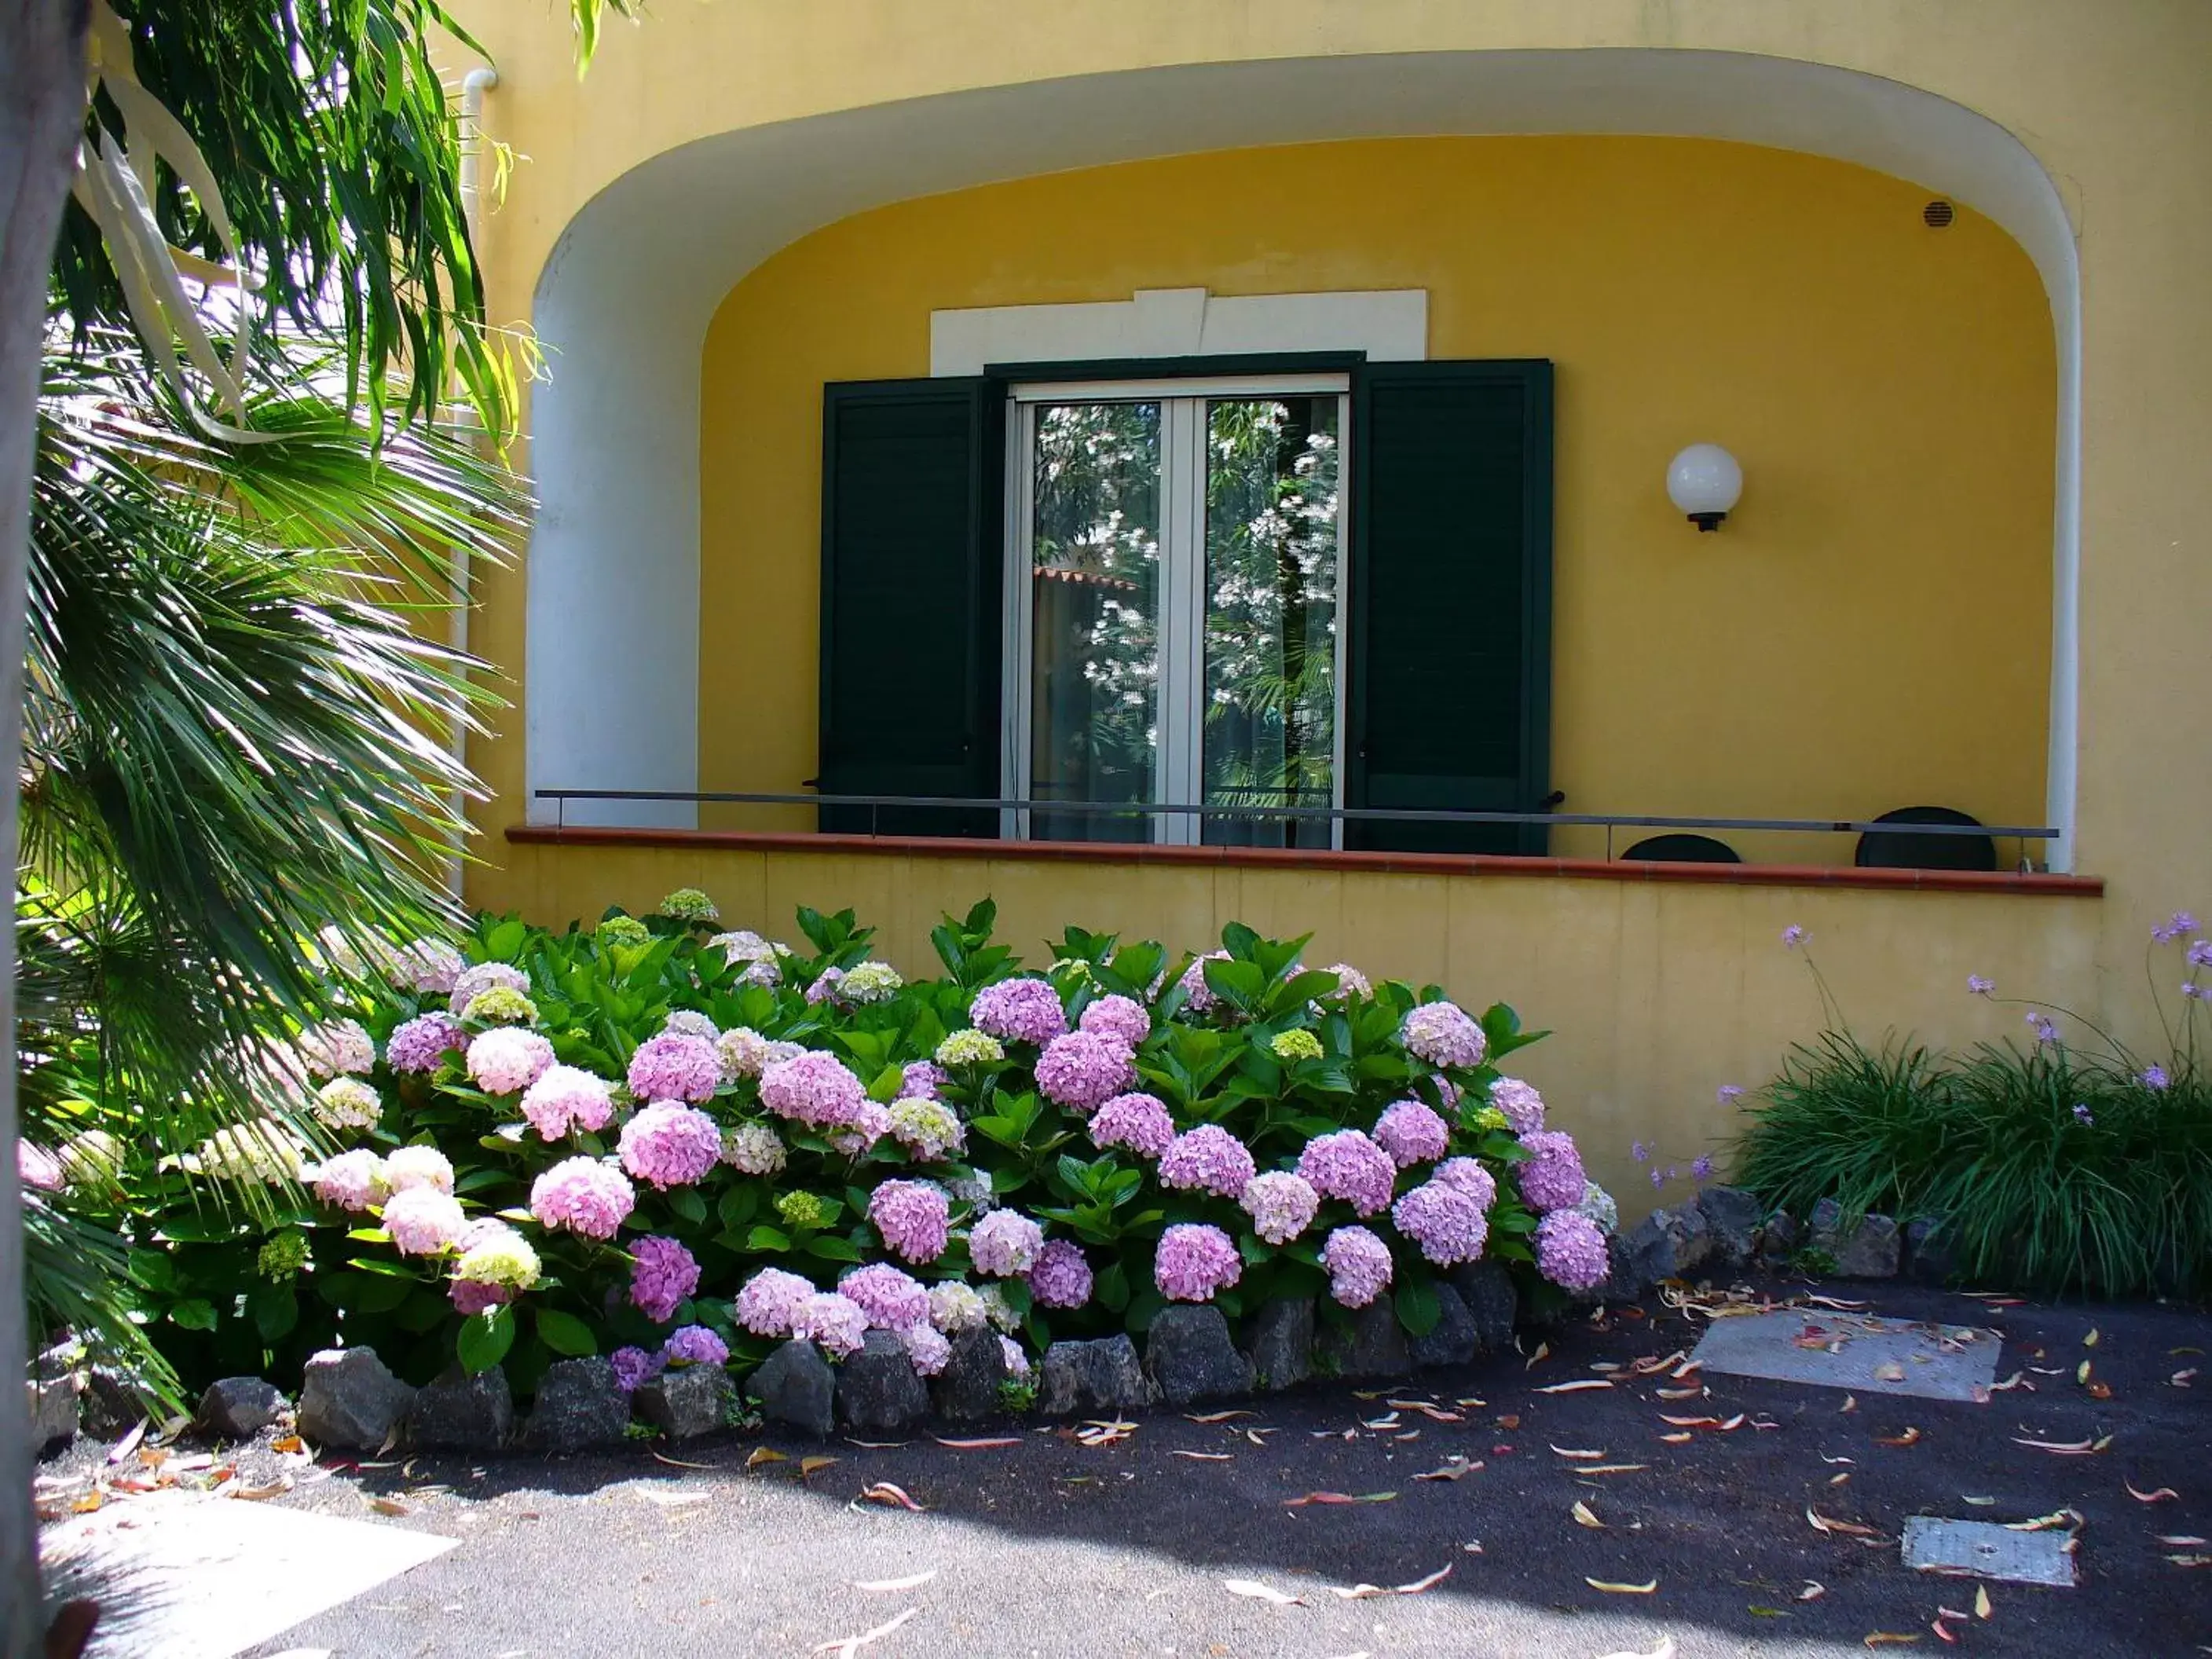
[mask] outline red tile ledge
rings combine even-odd
[[[629,848],[1074,862],[1098,865],[1157,864],[1243,868],[1499,877],[1542,877],[1668,884],[1844,888],[1858,890],[2030,894],[2083,897],[2101,896],[2105,879],[2090,876],[1780,865],[1729,865],[1437,854],[1019,842],[959,838],[530,825],[513,825],[505,830],[506,840],[515,845]]]

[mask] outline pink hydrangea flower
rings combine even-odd
[[[1491,1172],[1476,1159],[1463,1157],[1447,1159],[1437,1167],[1431,1179],[1462,1192],[1474,1200],[1479,1208],[1486,1212],[1494,1202],[1496,1193],[1496,1182]]]
[[[1269,1172],[1256,1175],[1245,1184],[1238,1202],[1253,1220],[1255,1232],[1267,1243],[1280,1246],[1296,1238],[1313,1221],[1321,1197],[1310,1183],[1298,1175],[1287,1172]]]
[[[316,1196],[349,1212],[360,1212],[383,1202],[390,1191],[382,1159],[372,1151],[356,1150],[342,1153],[323,1163],[312,1179]]]
[[[790,1337],[798,1308],[816,1292],[816,1286],[802,1277],[781,1269],[768,1267],[757,1271],[740,1290],[733,1305],[737,1322],[757,1335],[777,1338]]]
[[[750,1077],[758,1077],[775,1059],[773,1042],[750,1027],[736,1027],[722,1033],[717,1040],[717,1050],[722,1069],[722,1081],[731,1083]]]
[[[1484,1211],[1469,1194],[1454,1185],[1433,1180],[1409,1190],[1393,1206],[1392,1218],[1401,1233],[1418,1244],[1425,1258],[1436,1265],[1447,1266],[1479,1260],[1486,1242],[1487,1223]]]
[[[896,1124],[889,1109],[872,1101],[863,1101],[846,1124],[830,1131],[827,1138],[833,1149],[848,1157],[859,1158],[869,1151],[878,1140],[892,1133]]]
[[[836,1056],[820,1051],[809,1051],[769,1065],[761,1075],[762,1103],[776,1115],[823,1131],[854,1121],[866,1101],[866,1091],[857,1077]]]
[[[1177,983],[1185,994],[1185,1006],[1193,1012],[1204,1013],[1214,1007],[1218,1000],[1204,979],[1204,964],[1208,961],[1229,961],[1231,957],[1227,950],[1215,950],[1196,957],[1188,965]]]
[[[1093,1291],[1093,1274],[1081,1249],[1078,1245],[1066,1240],[1054,1240],[1044,1243],[1027,1276],[1035,1304],[1047,1309],[1075,1309],[1088,1302]]]
[[[1235,1285],[1242,1275],[1243,1259],[1235,1243],[1222,1229],[1206,1224],[1178,1224],[1166,1228],[1157,1246],[1154,1267],[1155,1283],[1163,1295],[1171,1301],[1208,1302],[1218,1291]]]
[[[681,1326],[665,1340],[660,1354],[665,1363],[673,1364],[723,1365],[726,1363],[730,1354],[725,1341],[711,1329],[699,1324]]]
[[[424,1186],[394,1194],[383,1206],[382,1221],[395,1249],[404,1255],[433,1255],[443,1252],[455,1243],[468,1223],[456,1200],[432,1187]]]
[[[651,1235],[635,1241],[631,1247],[633,1262],[630,1301],[656,1323],[672,1319],[681,1303],[697,1291],[702,1272],[695,1257],[678,1239]]]
[[[520,1112],[544,1142],[558,1141],[575,1128],[592,1133],[603,1127],[612,1115],[613,1103],[610,1085],[594,1074],[577,1067],[556,1063],[545,1070],[525,1091],[520,1103]]]
[[[418,1187],[427,1187],[450,1194],[454,1189],[455,1171],[449,1159],[434,1146],[407,1146],[394,1150],[384,1159],[384,1177],[392,1192],[398,1193]]]
[[[1389,1206],[1397,1170],[1391,1156],[1360,1131],[1346,1129],[1320,1135],[1310,1141],[1301,1153],[1297,1171],[1324,1197],[1346,1200],[1362,1218],[1376,1215]]]
[[[712,1118],[693,1108],[671,1101],[656,1101],[633,1116],[621,1130],[617,1150],[623,1168],[632,1176],[661,1190],[697,1182],[715,1167],[722,1151],[720,1131]]]
[[[556,1061],[551,1042],[538,1033],[517,1027],[499,1027],[482,1032],[469,1042],[465,1062],[468,1077],[486,1092],[502,1095],[524,1091]]]
[[[348,1018],[331,1022],[302,1033],[298,1043],[308,1073],[315,1078],[328,1078],[347,1074],[364,1075],[374,1069],[375,1050],[374,1041],[359,1022]]]
[[[865,1346],[868,1321],[866,1312],[856,1304],[843,1295],[832,1292],[811,1295],[795,1309],[793,1318],[793,1334],[799,1340],[815,1341],[832,1355],[842,1358],[858,1352]]]
[[[1031,1367],[1027,1356],[1012,1337],[1003,1335],[999,1339],[1004,1367],[1008,1376],[1018,1380],[1025,1380],[1031,1375]]]
[[[943,1189],[932,1182],[892,1180],[878,1183],[869,1199],[868,1215],[889,1250],[908,1261],[920,1265],[933,1261],[944,1253],[949,1241],[949,1201]]]
[[[908,1063],[903,1069],[900,1091],[900,1097],[939,1099],[948,1081],[945,1071],[933,1061],[925,1060]]]
[[[1377,1235],[1363,1226],[1348,1226],[1334,1229],[1325,1242],[1322,1255],[1322,1265],[1331,1276],[1331,1297],[1341,1305],[1354,1308],[1368,1306],[1391,1282],[1394,1267],[1389,1247]]]
[[[1322,970],[1336,975],[1339,982],[1335,989],[1324,994],[1320,1000],[1324,1002],[1340,1002],[1354,997],[1365,998],[1372,995],[1372,988],[1369,978],[1362,971],[1348,963],[1337,963]]]
[[[1589,1291],[1605,1283],[1610,1275],[1609,1251],[1602,1231],[1588,1217],[1562,1209],[1545,1216],[1536,1227],[1535,1245],[1538,1271],[1546,1279],[1571,1291]]]
[[[447,941],[425,938],[398,949],[386,965],[387,977],[396,988],[419,994],[449,994],[466,964],[459,951]]]
[[[466,1318],[512,1302],[516,1293],[511,1287],[457,1278],[449,1283],[449,1300],[456,1311]]]
[[[1562,1132],[1541,1131],[1519,1138],[1522,1146],[1534,1155],[1518,1166],[1519,1182],[1523,1199],[1538,1212],[1572,1209],[1583,1200],[1587,1178],[1572,1137]]]
[[[1042,1231],[1035,1221],[1014,1210],[996,1210],[972,1224],[969,1242],[971,1261],[978,1273],[992,1277],[1014,1277],[1024,1274],[1035,1265],[1044,1243]]]
[[[1158,1170],[1161,1184],[1172,1188],[1206,1191],[1224,1198],[1237,1198],[1257,1171],[1249,1151],[1238,1139],[1219,1126],[1208,1123],[1179,1135],[1161,1158]]]
[[[965,1150],[965,1128],[951,1109],[934,1097],[914,1096],[896,1100],[887,1112],[889,1131],[900,1145],[922,1161],[939,1160]]]
[[[1489,1087],[1488,1103],[1504,1115],[1512,1133],[1522,1137],[1544,1129],[1546,1105],[1539,1091],[1528,1083],[1516,1078],[1499,1078]]]
[[[1166,1153],[1175,1142],[1176,1133],[1168,1107],[1156,1097],[1146,1093],[1116,1095],[1102,1103],[1088,1122],[1089,1139],[1102,1150],[1119,1145],[1142,1156],[1157,1158]]]
[[[465,1014],[468,1003],[481,993],[497,985],[526,995],[531,988],[527,975],[507,963],[487,963],[468,967],[457,975],[449,994],[449,1009],[457,1017]]]
[[[17,1158],[19,1179],[24,1186],[38,1191],[59,1192],[65,1187],[65,1175],[60,1161],[53,1152],[27,1139],[18,1139]]]
[[[465,1048],[466,1033],[459,1022],[445,1012],[432,1012],[409,1019],[394,1029],[386,1044],[386,1060],[393,1071],[404,1073],[426,1073],[436,1071],[447,1053]]]
[[[1079,1020],[1079,1030],[1087,1033],[1117,1037],[1132,1050],[1142,1043],[1151,1032],[1151,1016],[1144,1006],[1126,996],[1109,994],[1091,1002],[1084,1010]]]
[[[678,1030],[665,1030],[641,1044],[631,1057],[626,1078],[633,1097],[643,1100],[674,1100],[693,1104],[711,1098],[721,1079],[721,1059],[713,1039]]]
[[[1407,1051],[1438,1067],[1471,1067],[1480,1065],[1486,1052],[1486,1040],[1479,1024],[1455,1004],[1437,1001],[1416,1007],[1407,1015],[1400,1036]]]
[[[845,1274],[838,1285],[838,1292],[861,1308],[872,1328],[897,1330],[928,1322],[929,1296],[926,1287],[902,1270],[884,1262],[856,1267]]]
[[[1118,1036],[1078,1030],[1054,1038],[1045,1047],[1036,1065],[1035,1073],[1039,1090],[1057,1104],[1079,1111],[1090,1111],[1135,1081],[1130,1048]]]
[[[1407,1099],[1391,1103],[1381,1115],[1371,1137],[1401,1169],[1441,1158],[1449,1147],[1449,1128],[1440,1115],[1423,1102]]]
[[[745,1121],[726,1129],[723,1133],[722,1161],[743,1174],[756,1176],[772,1175],[782,1170],[787,1160],[787,1148],[774,1130],[765,1124]]]
[[[612,1238],[635,1206],[635,1188],[620,1171],[594,1158],[577,1157],[562,1160],[540,1175],[532,1184],[530,1209],[542,1224],[575,1232],[582,1237],[603,1240]]]
[[[939,1375],[949,1362],[951,1350],[949,1340],[929,1324],[924,1323],[902,1328],[898,1334],[915,1371],[920,1376],[931,1377]]]
[[[1044,980],[1027,977],[1002,981],[985,988],[974,998],[969,1016],[973,1026],[1001,1041],[1023,1041],[1041,1046],[1067,1030],[1065,1011],[1057,991]]]

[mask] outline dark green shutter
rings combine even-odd
[[[1346,800],[1352,807],[1538,811],[1548,793],[1551,625],[1552,366],[1545,361],[1376,363],[1355,374]],[[1544,827],[1355,820],[1346,824],[1347,848],[1541,854]]]
[[[819,789],[823,793],[993,799],[999,794],[1003,489],[1003,386],[979,377],[830,384],[824,388]],[[994,811],[823,806],[819,819],[824,832],[996,836],[999,819]]]

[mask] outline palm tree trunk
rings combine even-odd
[[[20,767],[29,495],[50,266],[84,113],[84,53],[90,0],[0,0],[0,860],[13,871],[17,845],[17,786],[6,781]],[[7,1160],[0,1168],[0,1656],[31,1659],[44,1648],[25,1377],[29,1356],[23,1294],[20,1189],[14,1162],[18,1128],[15,1097],[14,928],[0,928],[0,1151]]]

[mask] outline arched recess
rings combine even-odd
[[[898,200],[1048,172],[1212,149],[1361,137],[1580,133],[1716,138],[1822,155],[1908,179],[1984,213],[2017,239],[2039,272],[2051,306],[2057,369],[2048,821],[2061,830],[2051,867],[2070,869],[2076,752],[2080,316],[2076,244],[2057,190],[2031,152],[2006,129],[1962,106],[1899,82],[1795,59],[1692,50],[1598,49],[1328,57],[1165,67],[983,88],[735,131],[653,156],[599,193],[569,223],[540,276],[533,316],[552,371],[534,398],[532,451],[540,501],[528,558],[527,784],[532,822],[554,817],[537,788],[697,788],[698,588],[700,361],[708,320],[732,285],[777,249],[836,219]],[[690,826],[689,806],[572,803],[567,822]]]

